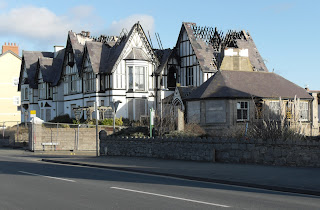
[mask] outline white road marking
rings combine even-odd
[[[60,180],[65,181],[72,182],[76,182],[76,181],[68,179],[61,178],[57,177],[47,176],[39,174],[32,173],[23,171],[17,171],[24,174],[25,174],[37,176],[40,176],[48,178]]]
[[[186,201],[191,202],[203,204],[215,206],[227,208],[230,207],[232,206],[230,206],[219,204],[212,203],[201,201],[189,199],[177,197],[165,195],[153,193],[141,191],[129,189],[116,187],[111,187],[109,188],[120,190],[126,191],[139,193],[144,194],[152,195],[156,196],[169,198],[174,199]]]

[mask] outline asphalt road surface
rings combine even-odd
[[[37,158],[19,156],[15,155],[15,151],[0,150],[0,209],[112,209],[306,209],[320,209],[320,197],[256,189],[193,181],[136,173],[132,173],[112,170],[63,165],[41,162]]]

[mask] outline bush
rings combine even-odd
[[[299,130],[292,128],[288,125],[287,124],[281,125],[281,123],[276,121],[268,120],[269,121],[265,121],[258,123],[252,124],[248,129],[248,137],[251,138],[257,138],[265,140],[270,139],[275,140],[282,139],[280,140],[295,139],[305,139],[305,135],[299,134],[301,133]]]
[[[137,127],[130,127],[123,129],[122,129],[118,132],[114,134],[111,135],[120,136],[132,136],[141,137],[145,137],[149,136],[149,131],[148,127],[144,127],[141,126]]]
[[[61,115],[54,118],[50,121],[48,122],[59,123],[73,123],[73,120],[75,119],[69,118],[71,117],[67,114],[63,115]]]
[[[106,119],[99,121],[100,126],[101,125],[105,125],[112,126],[113,124],[113,119],[111,118],[106,118]],[[115,125],[118,126],[122,126],[123,124],[122,117],[118,118],[116,118],[115,121]]]

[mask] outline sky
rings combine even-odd
[[[248,0],[244,1],[234,0],[223,1],[211,0],[192,1],[188,0],[183,1],[163,0],[159,1],[143,0],[112,0],[56,0],[52,1],[38,0],[0,0],[0,44],[9,43],[17,43],[21,54],[22,50],[31,51],[53,51],[53,45],[66,45],[67,33],[70,29],[75,32],[90,31],[92,36],[107,35],[119,35],[124,27],[128,32],[135,22],[139,21],[147,34],[149,30],[154,48],[158,46],[154,33],[159,33],[163,48],[174,48],[183,22],[193,22],[200,26],[207,26],[214,27],[225,32],[229,30],[244,30],[249,31],[269,70],[274,72],[302,87],[307,87],[312,90],[320,90],[320,67],[319,63],[320,57],[320,46],[319,42],[320,32],[320,0],[293,0],[289,1],[277,0]]]

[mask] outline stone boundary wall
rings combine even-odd
[[[148,157],[167,159],[185,160],[208,161],[215,162],[215,151],[212,142],[209,142],[200,138],[195,141],[192,139],[188,139],[156,138],[143,138],[111,137],[104,135],[100,135],[100,155],[121,156]]]
[[[117,137],[108,136],[104,135],[100,135],[100,152],[102,155],[121,156],[152,157],[170,159],[195,160],[204,161],[213,161],[225,163],[242,163],[287,166],[316,167],[320,167],[320,140],[289,140],[283,141],[281,140],[273,141],[237,139],[223,138],[174,138],[139,138]]]

